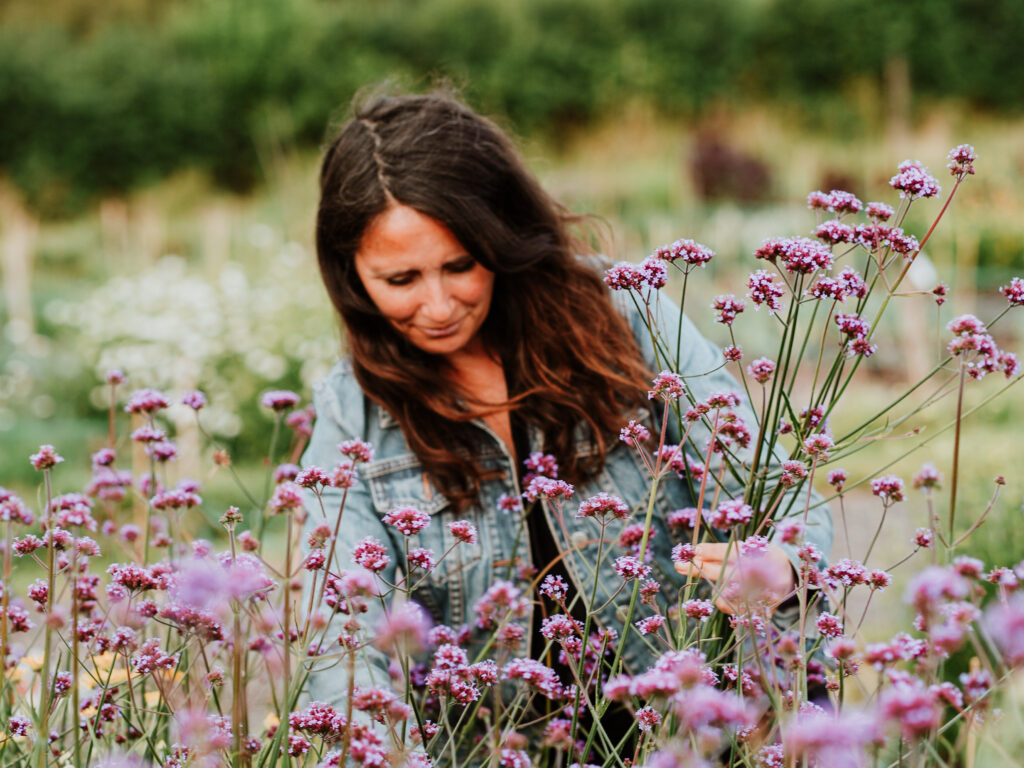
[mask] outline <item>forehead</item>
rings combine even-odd
[[[402,268],[417,268],[443,263],[447,260],[465,255],[466,251],[446,226],[439,221],[408,206],[392,205],[372,220],[363,235],[356,256],[356,266],[374,270]]]

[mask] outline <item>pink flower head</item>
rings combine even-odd
[[[908,585],[906,595],[908,600],[922,616],[929,616],[938,613],[942,603],[965,599],[969,593],[969,583],[954,569],[937,566],[929,566],[914,576]]]
[[[182,395],[181,402],[185,405],[196,411],[200,410],[207,405],[207,399],[204,393],[198,390],[189,390]]]
[[[636,712],[635,717],[638,729],[643,732],[650,732],[662,722],[662,715],[658,712],[648,705],[643,707]]]
[[[831,220],[820,223],[815,230],[814,235],[819,239],[828,244],[851,243],[855,240],[855,231],[853,227],[838,220]]]
[[[338,451],[356,463],[368,463],[372,461],[374,456],[374,451],[373,447],[370,443],[357,439],[341,441],[337,446]]]
[[[642,276],[645,283],[655,290],[662,288],[667,282],[667,272],[665,263],[661,259],[654,257],[648,257],[639,266],[639,271]]]
[[[692,543],[682,543],[674,546],[671,555],[672,562],[688,563],[693,561],[697,555],[696,549]]]
[[[148,388],[133,391],[130,395],[128,402],[125,407],[125,412],[140,414],[151,414],[163,409],[169,408],[169,402],[162,393],[154,389]]]
[[[1002,286],[999,290],[1006,298],[1011,306],[1019,306],[1024,305],[1024,279],[1017,277],[1013,277],[1008,285]]]
[[[124,382],[125,378],[124,372],[117,368],[108,370],[105,376],[105,380],[108,385],[115,387]]]
[[[822,636],[829,638],[837,638],[843,636],[843,625],[840,619],[836,616],[830,613],[822,611],[819,615],[817,622],[817,629]]]
[[[716,255],[710,249],[689,239],[680,239],[670,244],[659,247],[654,251],[654,256],[670,263],[681,260],[688,265],[704,267]]]
[[[113,449],[107,448],[102,448],[93,454],[91,458],[93,468],[98,469],[102,467],[110,467],[114,462],[116,458],[116,454]]]
[[[428,514],[413,507],[399,507],[387,513],[383,519],[384,523],[393,527],[406,536],[417,534],[430,525],[431,519]]]
[[[555,700],[562,698],[563,689],[556,672],[539,661],[527,658],[519,658],[508,661],[503,670],[503,677],[508,680],[522,680],[532,689],[550,699]],[[528,761],[525,765],[529,765]]]
[[[977,157],[974,147],[968,144],[961,144],[950,150],[948,157],[949,162],[947,166],[952,176],[962,179],[966,176],[975,174],[974,163]]]
[[[731,325],[739,314],[743,312],[745,308],[744,302],[738,299],[732,294],[715,296],[711,306],[717,313],[716,322],[727,325]]]
[[[811,191],[807,196],[807,205],[810,210],[816,210],[825,211],[829,209],[830,201],[830,196],[820,190]]]
[[[543,620],[540,631],[543,637],[550,640],[564,640],[570,638],[574,638],[582,635],[584,627],[579,622],[572,618],[560,613],[548,617]]]
[[[891,218],[895,212],[893,208],[887,204],[880,202],[869,202],[866,207],[865,211],[867,216],[880,222],[884,222]]]
[[[41,445],[37,453],[30,456],[30,462],[34,469],[41,471],[51,469],[59,463],[64,461],[63,457],[56,453],[54,446],[46,444],[47,445]]]
[[[631,516],[631,510],[622,499],[604,492],[600,492],[581,503],[576,518],[598,517],[605,520],[609,515],[617,519],[625,519]]]
[[[713,510],[705,510],[705,518],[711,526],[720,530],[728,530],[737,525],[749,523],[753,516],[753,509],[741,499],[728,499],[719,502],[718,506]]]
[[[522,595],[522,591],[511,582],[503,580],[497,580],[474,605],[474,611],[477,616],[476,625],[484,630],[492,627],[507,616],[520,617],[526,616],[531,606],[530,601]]]
[[[826,582],[835,588],[843,587],[847,588],[867,583],[868,571],[862,563],[851,559],[843,558],[828,567],[824,575]]]
[[[941,188],[936,179],[930,175],[926,169],[917,161],[906,160],[898,165],[898,173],[890,179],[889,184],[900,193],[900,197],[912,199],[934,197],[941,193]]]
[[[942,478],[935,465],[929,462],[923,465],[918,474],[913,477],[913,485],[914,489],[924,489],[926,492],[940,489]]]
[[[912,235],[905,234],[901,228],[893,228],[889,232],[886,238],[887,243],[893,252],[898,253],[906,257],[914,256],[919,250],[919,241]]]
[[[296,484],[304,488],[311,489],[320,489],[331,484],[331,479],[322,468],[315,466],[311,466],[302,470],[295,475],[294,480]]]
[[[829,456],[829,452],[834,446],[834,441],[831,435],[826,432],[818,432],[805,439],[803,443],[803,449],[806,454],[815,458],[821,462],[827,461]]]
[[[847,266],[838,274],[837,279],[845,295],[860,298],[866,297],[867,292],[867,284],[860,275],[854,268]]]
[[[904,481],[896,475],[888,474],[871,480],[872,493],[881,499],[886,506],[890,504],[904,500]]]
[[[574,487],[565,481],[557,480],[542,476],[535,476],[529,483],[522,496],[528,501],[534,502],[540,499],[545,499],[550,501],[570,499],[574,493]]]
[[[776,363],[768,358],[762,357],[753,361],[747,368],[748,374],[756,381],[761,384],[765,384],[770,381],[776,370]]]
[[[643,274],[635,265],[625,262],[619,262],[612,267],[606,270],[603,278],[605,283],[613,290],[638,290],[642,288],[644,283],[644,278]]]
[[[879,704],[881,718],[899,725],[906,739],[913,740],[929,738],[941,722],[941,713],[935,692],[918,684],[896,684],[880,693]]]
[[[276,486],[268,505],[271,514],[276,515],[300,511],[304,509],[300,486],[293,482],[287,481]]]
[[[524,466],[530,475],[540,475],[553,479],[557,479],[559,470],[559,466],[556,459],[553,455],[544,453],[539,451],[533,451],[523,462]]]
[[[288,481],[296,481],[302,469],[297,465],[289,462],[278,465],[274,471],[273,478],[275,485]]]
[[[828,205],[826,209],[839,215],[856,213],[862,210],[863,206],[862,202],[853,194],[843,190],[832,190],[828,196]]]
[[[626,426],[621,429],[619,435],[621,441],[630,444],[634,442],[647,442],[650,438],[650,431],[642,424],[635,420],[631,419]]]
[[[652,380],[652,388],[648,392],[649,399],[654,399],[660,397],[669,402],[679,400],[685,393],[685,386],[682,377],[675,373],[668,371],[662,371]]]
[[[521,512],[523,508],[521,496],[506,494],[502,494],[498,500],[497,506],[500,511],[506,514]]]
[[[917,547],[922,548],[929,549],[934,546],[934,533],[930,528],[918,527],[915,531],[912,541]]]
[[[805,291],[805,294],[820,300],[827,300],[843,302],[846,297],[842,286],[838,279],[831,277],[821,277],[816,280],[812,286]]]
[[[150,501],[153,508],[159,510],[165,510],[169,509],[176,510],[200,506],[202,502],[201,497],[194,493],[185,491],[178,489],[169,489],[157,493]]]
[[[279,413],[293,408],[298,405],[301,399],[297,393],[287,390],[272,390],[263,394],[260,401],[262,406]]]
[[[834,321],[842,334],[848,337],[861,339],[867,338],[870,333],[870,323],[860,317],[856,314],[845,314],[839,313],[835,316]]]
[[[998,603],[989,608],[984,618],[984,625],[1008,665],[1016,668],[1024,666],[1024,594],[1015,594],[1007,602]]]
[[[755,305],[755,309],[759,309],[764,304],[772,315],[782,309],[781,299],[785,294],[786,289],[778,283],[773,275],[764,269],[756,271],[749,276],[747,285],[749,293],[747,295]]]
[[[829,269],[834,261],[830,248],[810,238],[798,238],[778,239],[766,241],[759,250],[755,253],[755,257],[768,259],[772,261],[780,260],[787,271],[791,273],[810,274],[817,270]]]
[[[544,579],[539,589],[540,594],[547,597],[555,602],[560,602],[564,601],[568,593],[568,585],[561,576],[548,574]]]
[[[682,608],[688,619],[705,622],[714,614],[715,609],[713,604],[710,600],[692,599],[682,603]]]
[[[433,570],[436,564],[434,554],[432,550],[424,548],[414,548],[409,551],[408,558],[409,563],[412,567],[420,569],[425,572],[429,572]]]
[[[791,487],[797,483],[808,475],[808,470],[807,466],[804,462],[795,460],[788,460],[783,462],[782,471],[779,482],[783,487]]]
[[[375,537],[367,536],[357,543],[352,552],[353,562],[373,572],[378,572],[386,568],[390,562],[390,558],[384,546]]]
[[[802,521],[797,519],[790,518],[777,521],[774,524],[777,540],[784,544],[793,545],[797,545],[802,542],[805,532],[805,527]]]
[[[449,523],[448,527],[450,532],[459,542],[467,544],[475,544],[477,541],[477,529],[473,524],[464,520],[462,521],[456,521]]]
[[[292,429],[298,435],[306,437],[311,436],[313,424],[316,415],[314,406],[310,404],[306,408],[293,411],[285,419],[285,425]]]
[[[641,563],[638,559],[632,556],[621,556],[616,559],[613,566],[616,573],[622,578],[627,581],[635,579],[642,579],[646,578],[650,575],[651,571],[650,567]]]
[[[733,345],[727,345],[723,350],[723,357],[730,362],[737,362],[741,360],[743,356],[742,350],[739,346]]]
[[[377,626],[373,642],[376,647],[387,652],[395,652],[412,655],[426,648],[431,627],[431,622],[426,611],[415,602],[407,601],[396,607],[383,617]]]
[[[330,478],[330,485],[335,488],[344,489],[352,488],[358,480],[358,472],[353,461],[346,459],[339,462],[332,471]]]

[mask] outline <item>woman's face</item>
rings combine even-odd
[[[446,356],[472,350],[478,340],[478,332],[488,314],[493,290],[494,274],[478,263],[463,247],[442,223],[408,206],[395,204],[372,220],[364,233],[355,258],[355,268],[369,297],[397,331],[418,348],[429,353]]]

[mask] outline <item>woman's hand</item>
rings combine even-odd
[[[785,552],[774,543],[769,543],[764,553],[745,555],[741,557],[736,544],[709,542],[697,545],[695,558],[690,563],[676,562],[674,567],[682,574],[690,577],[697,576],[722,585],[716,591],[715,605],[724,613],[734,614],[754,593],[767,601],[771,611],[792,594],[795,587],[795,577],[794,570]]]

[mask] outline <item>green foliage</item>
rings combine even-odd
[[[1015,51],[1024,34],[1024,6],[1014,0],[910,0],[896,5],[878,0],[851,0],[840,7],[830,0],[620,0],[434,0],[380,0],[376,3],[260,0],[182,1],[157,10],[153,4],[117,4],[108,12],[84,16],[82,4],[68,0],[52,22],[17,3],[0,13],[0,165],[42,213],[63,214],[98,196],[139,187],[183,168],[200,168],[226,189],[247,189],[262,178],[266,156],[278,146],[312,146],[323,140],[326,125],[362,86],[390,79],[417,89],[439,78],[453,80],[478,107],[507,116],[519,131],[557,136],[620,109],[625,101],[643,101],[668,114],[696,114],[717,101],[741,98],[797,100],[811,117],[826,117],[852,82],[867,82],[879,94],[892,61],[907,64],[914,95],[961,98],[1005,111],[1019,111],[1024,62]]]

